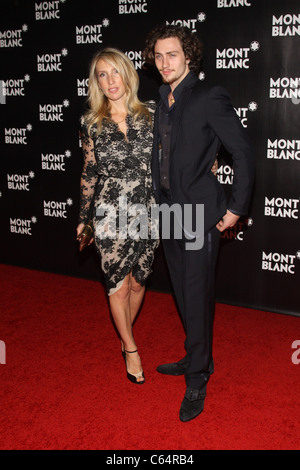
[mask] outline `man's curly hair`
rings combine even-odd
[[[147,36],[145,48],[143,52],[143,56],[146,63],[151,65],[155,65],[155,59],[154,50],[157,40],[175,37],[179,38],[185,57],[190,60],[189,67],[190,70],[196,73],[200,73],[200,65],[203,54],[203,45],[195,33],[192,33],[189,28],[175,25],[171,25],[161,24],[154,28]]]

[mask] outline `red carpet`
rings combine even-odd
[[[0,365],[1,386],[0,449],[61,449],[144,450],[251,449],[300,449],[300,406],[299,402],[300,366],[292,363],[292,342],[300,338],[300,318],[217,304],[216,312],[214,346],[215,372],[210,381],[203,414],[189,423],[180,423],[178,415],[185,388],[183,377],[164,377],[156,372],[156,366],[162,362],[180,359],[183,354],[183,332],[171,295],[147,292],[142,312],[135,326],[135,333],[146,377],[146,385],[136,387],[126,379],[125,368],[121,355],[119,341],[112,326],[103,287],[97,282],[0,265],[1,298],[0,339],[6,344],[6,364]]]

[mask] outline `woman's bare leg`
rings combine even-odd
[[[130,302],[131,318],[131,322],[132,326],[141,306],[145,293],[145,286],[141,286],[135,279],[132,275],[133,274],[130,274],[131,278],[130,287]]]
[[[110,309],[116,326],[124,345],[125,350],[130,351],[135,351],[137,348],[135,341],[132,334],[132,319],[131,310],[132,282],[130,274],[126,276],[120,289],[113,294],[109,296]],[[138,352],[134,354],[126,354],[127,371],[131,374],[137,374],[142,371],[141,361]],[[137,287],[136,286],[132,289],[136,292],[133,295],[133,299],[134,319],[138,311],[136,311],[138,300],[141,296],[141,293],[137,294]],[[143,379],[139,380],[143,382]]]

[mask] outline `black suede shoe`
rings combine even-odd
[[[204,403],[206,395],[206,384],[202,389],[189,388],[189,386],[186,390],[185,396],[180,409],[180,420],[183,422],[187,422],[195,418],[201,414],[204,409]]]
[[[187,365],[188,359],[186,355],[183,359],[177,362],[173,363],[164,364],[157,367],[157,371],[162,374],[174,376],[179,376],[184,375],[187,367]],[[214,363],[213,359],[212,359],[209,366],[209,373],[211,376],[214,372]]]

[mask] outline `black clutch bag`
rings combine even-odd
[[[80,252],[89,244],[91,240],[94,236],[92,220],[90,220],[85,226],[82,232],[78,235],[77,239],[79,242],[79,250]]]

